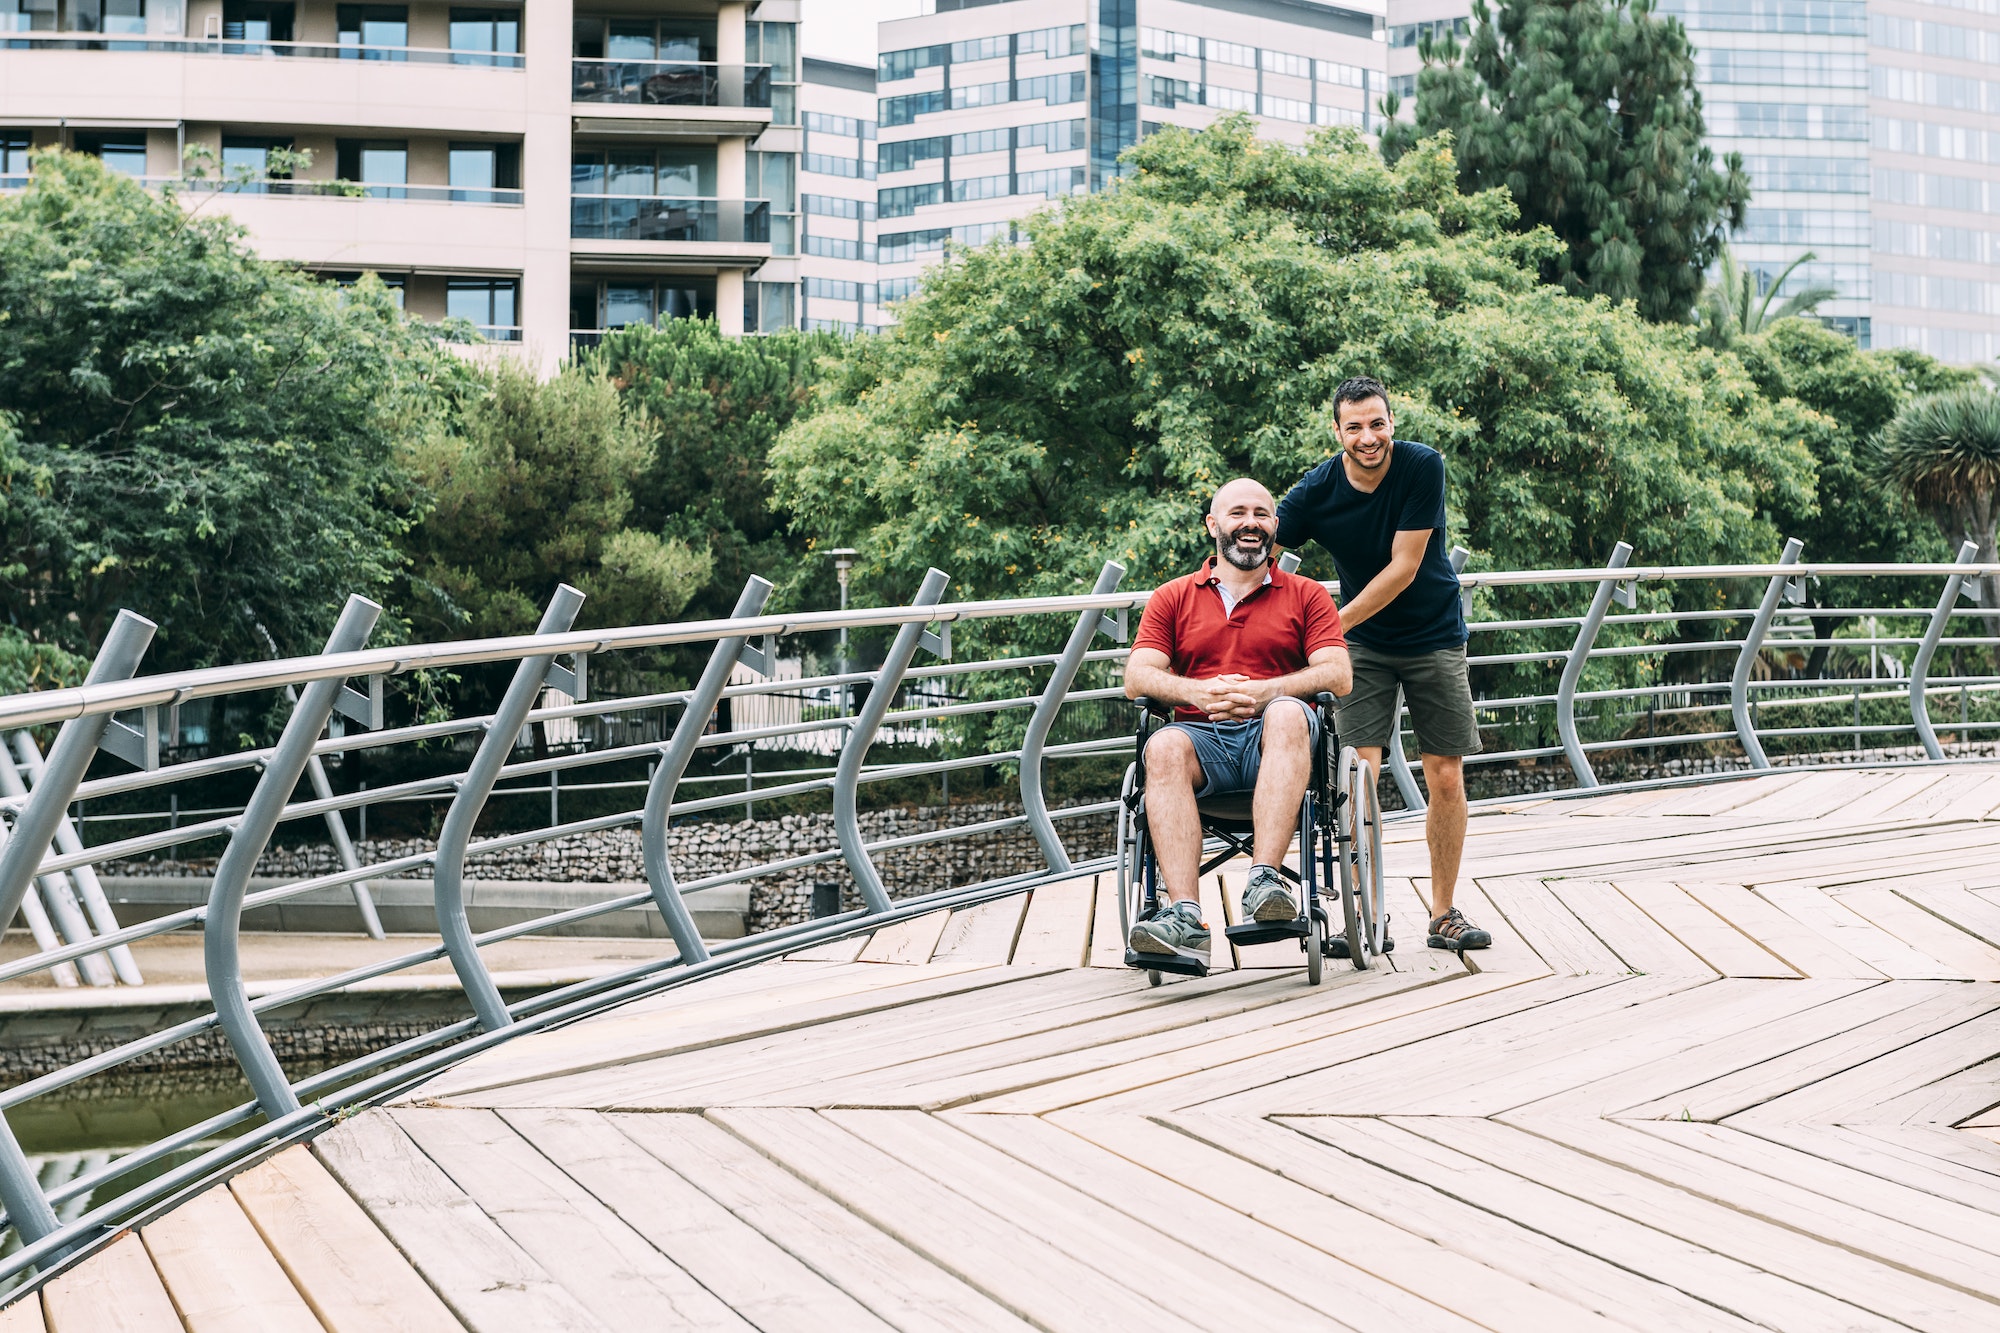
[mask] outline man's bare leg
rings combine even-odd
[[[1275,868],[1283,863],[1297,829],[1298,814],[1310,774],[1312,746],[1309,720],[1303,708],[1280,703],[1265,709],[1260,767],[1253,800],[1253,862]]]
[[[1206,783],[1192,741],[1182,731],[1167,729],[1156,734],[1145,747],[1148,830],[1159,872],[1170,901],[1199,902],[1198,877],[1202,841],[1194,793]]]
[[[1425,754],[1421,758],[1428,798],[1426,828],[1431,882],[1430,911],[1432,920],[1452,909],[1469,815],[1463,780],[1463,758]],[[1360,747],[1357,753],[1380,774],[1385,753],[1380,747]]]

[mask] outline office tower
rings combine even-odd
[[[460,316],[545,371],[611,325],[713,311],[725,331],[753,331],[797,322],[798,0],[555,0],[540,2],[353,4],[314,0],[0,0],[0,186],[20,187],[30,149],[51,143],[99,155],[113,168],[154,183],[179,178],[186,149],[204,148],[215,169],[244,179],[209,196],[192,187],[184,198],[242,221],[259,252],[337,279],[375,271],[424,319]],[[267,179],[269,155],[278,148],[311,152],[311,164],[290,179]]]
[[[876,279],[877,141],[876,68],[807,57],[801,89],[803,147],[800,178],[800,262],[803,273],[804,327],[854,333],[886,323],[878,302]]]
[[[913,290],[921,270],[941,257],[948,240],[972,245],[1017,233],[1019,219],[1052,201],[1108,187],[1119,174],[1118,155],[1152,129],[1169,124],[1198,128],[1239,109],[1258,117],[1260,134],[1301,144],[1315,124],[1367,125],[1383,79],[1380,0],[1339,6],[1303,0],[936,0],[933,12],[880,25],[877,255],[879,299],[886,303]]]

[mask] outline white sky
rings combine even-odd
[[[876,26],[881,21],[915,16],[918,12],[918,0],[803,0],[802,41],[805,55],[873,67],[878,57]]]

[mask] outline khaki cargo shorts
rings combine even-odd
[[[1464,646],[1410,656],[1392,656],[1355,644],[1348,645],[1355,680],[1351,692],[1338,700],[1337,733],[1341,746],[1388,748],[1396,730],[1396,694],[1401,686],[1420,753],[1447,757],[1476,755],[1482,750],[1469,686]]]

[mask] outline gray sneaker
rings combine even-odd
[[[1293,887],[1276,869],[1266,866],[1254,866],[1243,896],[1243,919],[1247,922],[1276,922],[1296,920],[1299,914],[1298,897]]]
[[[1210,950],[1210,931],[1202,920],[1199,906],[1192,902],[1180,902],[1148,919],[1134,923],[1128,937],[1128,946],[1135,953],[1165,955],[1199,955],[1205,962]]]

